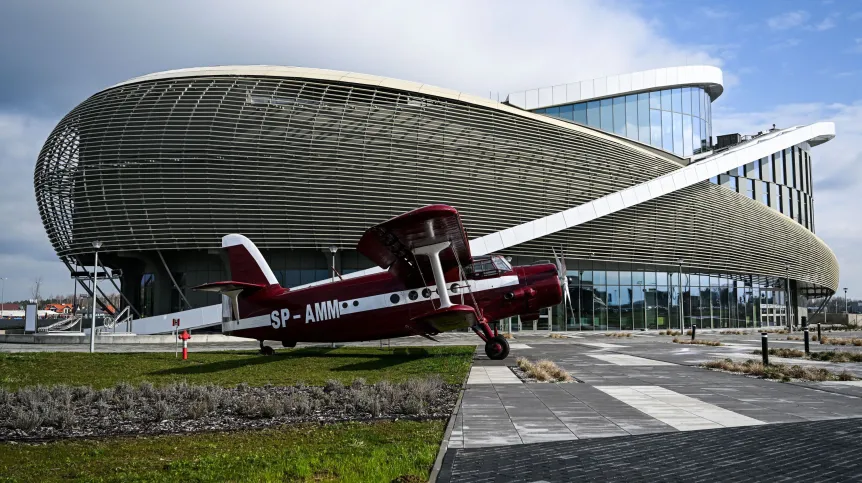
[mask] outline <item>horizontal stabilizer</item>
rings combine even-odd
[[[474,308],[466,305],[453,305],[447,308],[438,310],[412,319],[412,321],[420,325],[429,326],[438,332],[442,332],[472,327],[478,323],[478,318]]]
[[[193,288],[193,290],[200,291],[204,291],[220,293],[241,292],[247,295],[266,287],[266,284],[260,284],[232,281],[221,281],[219,282],[208,283]]]

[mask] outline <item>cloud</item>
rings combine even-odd
[[[850,48],[850,52],[853,53],[862,53],[862,38],[858,38],[854,39],[854,45]]]
[[[729,10],[718,8],[702,7],[699,12],[705,17],[716,20],[728,18],[734,16],[733,12]]]
[[[834,28],[836,25],[832,16],[824,18],[821,22],[814,25],[807,27],[809,30],[818,31],[825,31]]]
[[[144,0],[107,3],[97,0],[27,2],[14,0],[0,3],[0,92],[0,191],[0,274],[15,279],[7,284],[7,298],[25,298],[33,277],[43,275],[47,293],[71,292],[72,285],[65,267],[56,260],[37,213],[32,184],[33,169],[38,152],[53,126],[73,107],[100,89],[135,76],[162,70],[207,65],[246,64],[292,65],[347,70],[424,82],[484,96],[492,91],[504,97],[508,92],[645,69],[688,64],[722,65],[722,61],[698,46],[681,45],[669,39],[656,22],[642,17],[631,6],[596,0],[543,2],[541,8],[525,8],[523,2],[443,0],[429,4],[396,1],[356,2],[292,2],[205,0],[177,1],[168,11]]]
[[[776,42],[764,48],[764,51],[774,51],[783,50],[797,46],[802,42],[798,39],[794,38],[788,38]]]
[[[767,129],[774,123],[779,127],[785,127],[821,121],[833,121],[836,125],[836,138],[812,150],[813,163],[815,222],[816,232],[833,250],[838,258],[841,271],[841,286],[851,287],[851,295],[859,296],[862,291],[862,255],[857,248],[862,235],[862,224],[858,223],[858,213],[862,212],[862,200],[858,195],[862,190],[862,99],[852,103],[805,103],[780,105],[771,110],[755,112],[739,112],[718,106],[713,114],[716,133],[737,132],[751,134]]]
[[[809,14],[805,11],[799,10],[797,11],[792,11],[783,13],[769,18],[767,22],[768,27],[773,30],[786,30],[800,25],[809,19]]]
[[[851,14],[847,17],[850,21],[862,20],[862,11],[858,11]]]

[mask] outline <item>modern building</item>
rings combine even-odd
[[[449,203],[461,211],[474,254],[502,252],[519,264],[551,259],[555,251],[566,257],[572,302],[551,309],[536,322],[511,321],[513,330],[613,330],[678,328],[682,312],[687,327],[745,327],[786,324],[789,313],[798,323],[807,317],[808,298],[834,293],[839,271],[834,253],[814,232],[811,148],[834,137],[834,124],[819,123],[714,139],[711,104],[724,92],[719,68],[692,66],[652,70],[512,93],[503,103],[424,84],[331,70],[264,66],[232,66],[175,70],[138,77],[96,93],[65,116],[47,139],[36,164],[35,188],[41,216],[57,254],[75,274],[92,269],[94,240],[103,242],[98,257],[137,316],[147,317],[200,308],[217,314],[218,296],[191,291],[188,287],[227,278],[219,248],[222,235],[241,232],[258,244],[283,286],[295,286],[330,279],[330,247],[336,248],[335,265],[342,274],[365,270],[372,265],[354,250],[365,228],[406,211],[431,203]]]

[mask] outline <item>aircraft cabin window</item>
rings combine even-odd
[[[397,294],[392,294],[390,298],[391,303],[393,304],[397,304],[400,300],[400,296]]]
[[[418,298],[418,292],[414,290],[413,290],[409,292],[408,296],[410,300],[417,300]]]
[[[512,270],[512,268],[510,264],[502,257],[495,257],[491,260],[493,260],[495,266],[500,270],[504,271],[508,271]]]
[[[450,290],[451,292],[456,293],[458,292],[458,285],[457,283],[453,283],[452,285],[451,283]]]
[[[422,294],[423,298],[430,298],[431,294],[431,292],[428,288],[424,288],[426,289],[423,289]]]

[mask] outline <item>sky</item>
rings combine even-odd
[[[837,138],[813,150],[815,220],[817,233],[836,253],[841,267],[841,287],[848,287],[850,296],[862,297],[862,225],[859,221],[862,175],[862,42],[862,0],[770,0],[697,3],[686,0],[616,1],[414,1],[204,1],[130,0],[124,1],[4,0],[0,5],[0,163],[0,278],[6,278],[5,299],[28,299],[34,278],[43,277],[43,295],[72,293],[72,282],[47,239],[33,194],[33,168],[42,144],[61,117],[96,91],[135,76],[174,68],[235,64],[269,64],[338,69],[412,80],[503,100],[509,92],[658,67],[703,64],[719,66],[724,72],[725,92],[713,105],[714,133],[755,133],[776,124],[781,127],[827,120],[837,122]]]

